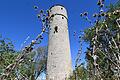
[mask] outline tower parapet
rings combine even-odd
[[[65,8],[64,7],[64,6],[57,4],[55,5],[53,5],[49,10],[49,16],[51,17],[53,15],[59,15],[63,16],[67,19],[68,19],[67,12]]]

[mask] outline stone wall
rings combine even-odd
[[[65,78],[69,76],[71,74],[72,70],[71,58],[70,47],[69,39],[68,24],[67,19],[68,19],[67,15],[67,11],[66,10],[63,6],[59,5],[54,5],[56,6],[52,6],[49,11],[49,19],[50,23],[49,36],[48,53],[47,68],[47,80],[65,80]]]

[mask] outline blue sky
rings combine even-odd
[[[94,23],[94,19],[91,17],[93,13],[98,11],[97,4],[96,6],[97,0],[0,0],[0,32],[3,36],[11,39],[12,40],[16,50],[20,50],[21,45],[28,36],[31,36],[25,45],[29,44],[32,39],[36,39],[34,38],[40,33],[41,29],[41,23],[37,18],[37,13],[34,9],[33,7],[34,5],[39,6],[39,9],[43,9],[45,10],[49,9],[52,5],[56,4],[60,4],[64,5],[68,12],[68,17],[69,17],[68,21],[69,27],[70,41],[71,47],[72,61],[74,66],[75,59],[79,46],[78,42],[74,37],[73,35],[74,31],[78,32],[78,34],[80,30],[83,30],[89,27],[91,25],[88,23],[80,17],[80,13],[83,12],[88,11],[89,15],[89,16],[92,20]],[[43,40],[42,44],[41,44],[35,47],[41,46],[43,46],[47,45],[47,37],[46,37]],[[119,0],[105,0],[106,7],[109,3],[114,3]],[[83,43],[83,52],[86,50],[87,44],[88,43]],[[83,62],[84,60],[85,54],[83,53],[81,57],[82,59]],[[45,34],[46,36],[47,36],[47,34]]]

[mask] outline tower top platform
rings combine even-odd
[[[57,4],[53,5],[51,8],[50,6],[49,13],[49,17],[53,16],[54,15],[59,15],[63,16],[67,19],[68,19],[67,12],[67,11],[64,6],[59,4]]]

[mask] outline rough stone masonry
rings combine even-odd
[[[56,5],[52,6],[49,10],[49,23],[50,21],[49,25],[50,27],[49,32],[49,36],[48,51],[47,67],[47,80],[66,80],[67,76],[68,78],[72,71],[71,57],[70,46],[69,39],[68,24],[68,18],[66,9],[62,6],[60,5]]]

